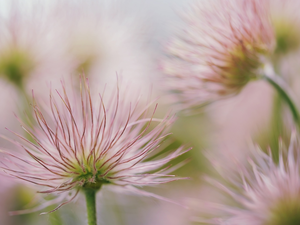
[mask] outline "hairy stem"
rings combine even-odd
[[[85,189],[84,191],[86,199],[87,213],[88,225],[95,225],[97,224],[96,213],[96,194],[97,190],[91,189],[87,188],[89,189]]]
[[[276,90],[281,97],[287,104],[289,107],[292,114],[297,127],[299,127],[299,113],[297,107],[294,102],[287,86],[283,80],[280,76],[276,75],[272,67],[267,65],[264,71],[265,72],[264,76],[264,79],[268,81],[268,83],[272,85]]]

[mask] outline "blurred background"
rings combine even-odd
[[[97,93],[102,91],[105,84],[116,80],[116,73],[142,90],[152,90],[154,96],[161,96],[157,115],[162,117],[172,109],[161,85],[163,75],[159,67],[160,60],[165,56],[164,46],[185,25],[179,14],[190,7],[192,0],[106,0],[91,0],[41,1],[33,0],[21,1],[1,0],[0,8],[0,135],[15,138],[5,128],[21,133],[23,132],[14,114],[25,117],[24,111],[30,111],[31,89],[40,98],[47,100],[49,87],[59,87],[61,78],[65,80],[67,84],[76,88],[76,80],[83,71],[90,80],[92,90]],[[278,151],[278,136],[288,143],[291,118],[280,99],[266,83],[258,81],[250,83],[238,96],[212,104],[197,115],[180,116],[171,129],[172,134],[164,143],[165,150],[175,149],[181,145],[192,146],[192,150],[178,159],[174,163],[190,158],[190,162],[177,170],[175,174],[189,179],[146,189],[190,207],[186,209],[177,205],[146,197],[120,193],[106,188],[99,192],[97,200],[99,224],[122,225],[135,225],[170,224],[175,225],[192,224],[191,217],[197,215],[197,203],[209,198],[218,198],[217,194],[202,180],[205,174],[215,174],[215,168],[221,165],[233,170],[233,160],[239,159],[244,160],[247,155],[249,141],[259,143],[265,151],[269,145],[274,152]],[[43,211],[17,216],[9,216],[9,212],[33,207],[40,199],[48,197],[38,195],[34,186],[1,175],[0,180],[0,225],[37,225],[86,224],[85,203],[82,197],[51,214],[39,215]],[[299,71],[299,54],[296,49],[283,59],[278,59],[278,69],[295,88],[300,81],[297,75]],[[4,139],[0,139],[1,148],[13,149],[13,145]]]

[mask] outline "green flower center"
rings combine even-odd
[[[29,53],[20,49],[16,48],[13,47],[8,49],[0,54],[0,74],[6,78],[8,80],[14,84],[18,86],[22,86],[25,78],[28,77],[34,66],[34,63]]]
[[[89,72],[92,67],[99,56],[96,47],[97,49],[97,43],[94,39],[87,37],[84,35],[77,34],[77,36],[71,44],[70,47],[70,53],[75,57],[78,62],[78,64],[76,68],[76,70],[81,74],[82,70],[87,73]]]
[[[276,47],[275,52],[279,54],[285,54],[296,49],[300,46],[300,36],[299,25],[293,21],[289,21],[284,18],[280,18],[276,17],[273,21],[276,39]]]
[[[297,200],[295,199],[288,201],[287,200],[280,202],[279,207],[275,207],[272,211],[271,218],[265,225],[299,225],[300,223],[300,202],[298,197]]]
[[[81,187],[82,187],[86,189],[92,189],[96,190],[100,189],[103,184],[105,184],[112,183],[106,178],[108,174],[104,176],[103,176],[107,170],[107,166],[106,165],[102,166],[103,164],[102,160],[96,162],[94,167],[93,159],[94,161],[93,157],[90,157],[89,161],[85,159],[81,165],[77,162],[72,165],[76,168],[70,172],[74,172],[73,180],[79,182]]]
[[[225,62],[224,66],[219,67],[222,71],[221,73],[223,78],[227,78],[222,81],[227,87],[234,88],[241,88],[249,82],[249,81],[257,78],[257,71],[262,65],[261,59],[261,55],[266,55],[268,52],[266,46],[253,43],[249,43],[246,41],[241,40],[240,44],[235,46],[231,49],[229,51],[228,57]]]
[[[78,72],[81,73],[83,72],[81,71],[83,71],[87,73],[89,72],[91,68],[94,63],[95,59],[95,56],[91,55],[87,56],[85,56],[85,57],[81,59],[81,61],[78,66],[77,69]]]

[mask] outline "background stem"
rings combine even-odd
[[[86,199],[87,213],[88,225],[97,225],[96,212],[96,190],[92,189],[86,189],[84,190]]]
[[[268,68],[265,70],[265,74],[264,78],[274,87],[285,102],[286,102],[290,109],[293,116],[294,120],[297,125],[298,128],[299,126],[299,113],[297,108],[292,99],[290,93],[289,95],[289,90],[284,82],[281,78],[280,76],[276,75],[273,69],[272,68]]]

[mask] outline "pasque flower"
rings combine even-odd
[[[266,1],[250,0],[218,0],[210,2],[204,7],[202,2],[193,6],[184,16],[186,23],[186,28],[172,41],[166,46],[167,52],[170,57],[162,62],[162,67],[164,72],[167,76],[166,81],[166,89],[170,91],[175,97],[175,101],[181,103],[181,108],[193,108],[230,95],[236,94],[250,81],[258,78],[260,70],[263,66],[265,59],[274,51],[274,37],[272,27],[270,23],[268,9],[266,6]]]
[[[253,225],[293,225],[300,224],[300,150],[299,139],[294,135],[291,140],[289,149],[287,150],[282,147],[279,157],[279,163],[275,163],[272,158],[272,155],[263,153],[260,149],[255,149],[248,165],[237,164],[236,168],[238,169],[235,177],[230,174],[223,174],[224,179],[228,182],[223,183],[211,180],[214,185],[229,196],[231,200],[225,204],[208,203],[206,207],[210,207],[210,213],[213,217],[209,219],[200,219],[200,221],[208,224]]]
[[[75,2],[67,0],[57,4],[57,15],[56,22],[62,42],[61,48],[63,49],[65,56],[73,71],[86,72],[91,79],[97,80],[110,79],[110,76],[105,78],[105,74],[113,74],[117,71],[122,71],[122,76],[133,78],[135,83],[141,76],[140,74],[146,75],[149,68],[150,57],[145,52],[149,51],[145,48],[143,31],[141,32],[142,25],[138,19],[131,16],[126,15],[122,9],[126,7],[125,3],[118,3],[111,1],[102,2],[91,0],[80,0]]]
[[[56,60],[59,56],[58,40],[55,36],[53,20],[50,7],[48,9],[44,4],[33,1],[32,4],[26,4],[23,2],[17,0],[13,1],[7,2],[7,8],[3,7],[4,11],[1,12],[0,25],[0,75],[13,84],[22,89],[26,83],[25,81],[34,74],[43,74],[47,67],[47,71],[49,74],[49,64],[53,69]]]
[[[124,88],[117,87],[111,95],[101,94],[93,96],[85,79],[80,85],[81,92],[79,97],[74,94],[70,94],[63,83],[61,92],[57,91],[56,98],[51,91],[49,106],[42,106],[37,103],[35,97],[32,105],[36,122],[36,126],[28,127],[22,122],[22,128],[32,137],[28,139],[17,133],[18,141],[14,142],[24,150],[18,153],[7,150],[1,150],[2,153],[8,155],[8,161],[2,160],[3,165],[1,167],[6,173],[12,176],[29,182],[41,187],[39,193],[49,193],[58,194],[57,202],[67,198],[63,204],[72,200],[80,190],[95,192],[100,189],[102,185],[115,185],[133,190],[137,193],[150,194],[134,187],[141,187],[151,185],[155,185],[180,179],[168,174],[170,167],[164,168],[164,165],[185,152],[182,147],[175,151],[156,160],[147,160],[157,149],[160,143],[166,135],[165,130],[171,123],[174,117],[168,116],[161,120],[152,118],[156,108],[152,110],[150,109],[151,103],[141,107],[138,95],[131,93],[125,93]],[[131,96],[137,96],[134,100]]]

